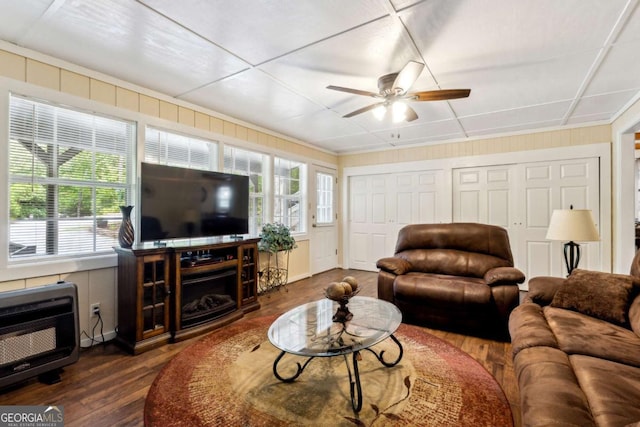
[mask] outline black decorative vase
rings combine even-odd
[[[119,206],[122,213],[122,220],[120,228],[118,234],[118,240],[121,247],[126,248],[131,248],[133,244],[134,240],[134,230],[133,225],[131,219],[131,212],[134,206]]]

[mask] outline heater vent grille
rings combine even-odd
[[[56,349],[56,331],[55,327],[48,328],[29,333],[17,335],[13,334],[0,336],[0,365],[4,365],[51,351]]]

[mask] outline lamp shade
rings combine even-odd
[[[563,241],[582,241],[584,242],[600,240],[599,234],[594,222],[592,215],[591,210],[571,209],[565,210],[554,210],[551,218],[546,237],[545,239]]]

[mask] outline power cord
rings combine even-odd
[[[81,346],[81,348],[90,348],[97,344],[101,343],[106,345],[105,339],[103,331],[104,323],[100,312],[97,312],[97,317],[96,321],[93,326],[91,336],[88,335],[84,330],[81,332],[81,336],[83,335],[87,337],[91,341],[90,345],[86,346]],[[95,339],[95,330],[99,323],[100,325],[100,329],[101,341]]]

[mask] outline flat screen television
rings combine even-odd
[[[146,163],[141,163],[140,221],[141,225],[140,241],[157,241],[171,239],[248,234],[249,188],[249,180],[247,176]]]

